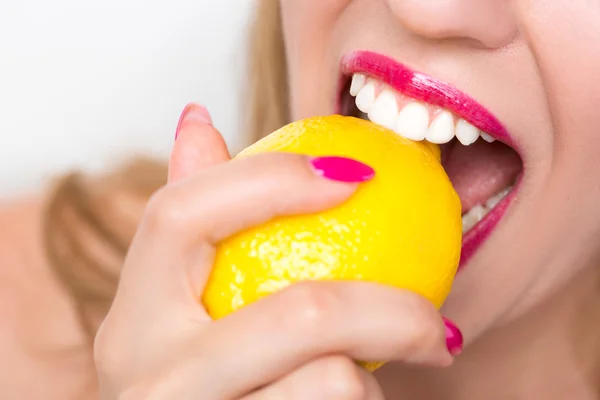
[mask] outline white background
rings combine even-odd
[[[246,33],[253,0],[43,0],[0,0],[0,196],[14,195],[37,188],[53,176],[70,168],[102,169],[137,153],[163,158],[168,155],[179,115],[186,103],[194,101],[207,105],[217,126],[233,148],[240,145],[237,133],[242,108],[240,91],[244,77]]]

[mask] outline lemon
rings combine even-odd
[[[459,198],[441,165],[439,147],[428,142],[414,142],[371,122],[351,117],[328,116],[304,119],[285,126],[242,151],[237,157],[244,157],[259,153],[279,151],[318,156],[340,156],[353,158],[375,168],[375,179],[360,185],[356,193],[342,205],[320,213],[277,218],[263,225],[242,232],[219,244],[212,272],[201,300],[209,315],[216,320],[295,282],[305,280],[361,280],[375,282],[413,291],[423,295],[439,308],[449,294],[459,261],[462,237],[461,206]],[[383,364],[378,362],[361,363],[371,371]]]

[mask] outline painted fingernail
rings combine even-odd
[[[193,103],[189,103],[184,109],[180,117],[177,127],[175,135],[176,140],[184,124],[191,121],[195,121],[204,124],[213,125],[212,119],[208,111],[205,106]]]
[[[336,156],[328,156],[324,157],[311,158],[311,163],[317,174],[325,178],[340,182],[355,183],[368,181],[374,177],[375,173],[374,169],[367,165],[356,160],[348,158]]]
[[[447,348],[451,355],[455,356],[461,353],[463,349],[463,336],[461,332],[453,322],[448,319],[444,318]]]

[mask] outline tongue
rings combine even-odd
[[[483,204],[490,198],[514,182],[522,167],[522,163],[517,153],[511,148],[499,142],[489,143],[479,140],[470,146],[463,146],[455,141],[442,147],[443,165],[451,181],[461,200],[463,214],[478,204]]]

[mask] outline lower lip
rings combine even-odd
[[[521,172],[516,183],[510,193],[501,200],[486,216],[463,236],[460,261],[458,271],[461,272],[467,263],[476,253],[481,246],[487,239],[494,230],[503,217],[515,198],[520,188],[523,172]]]

